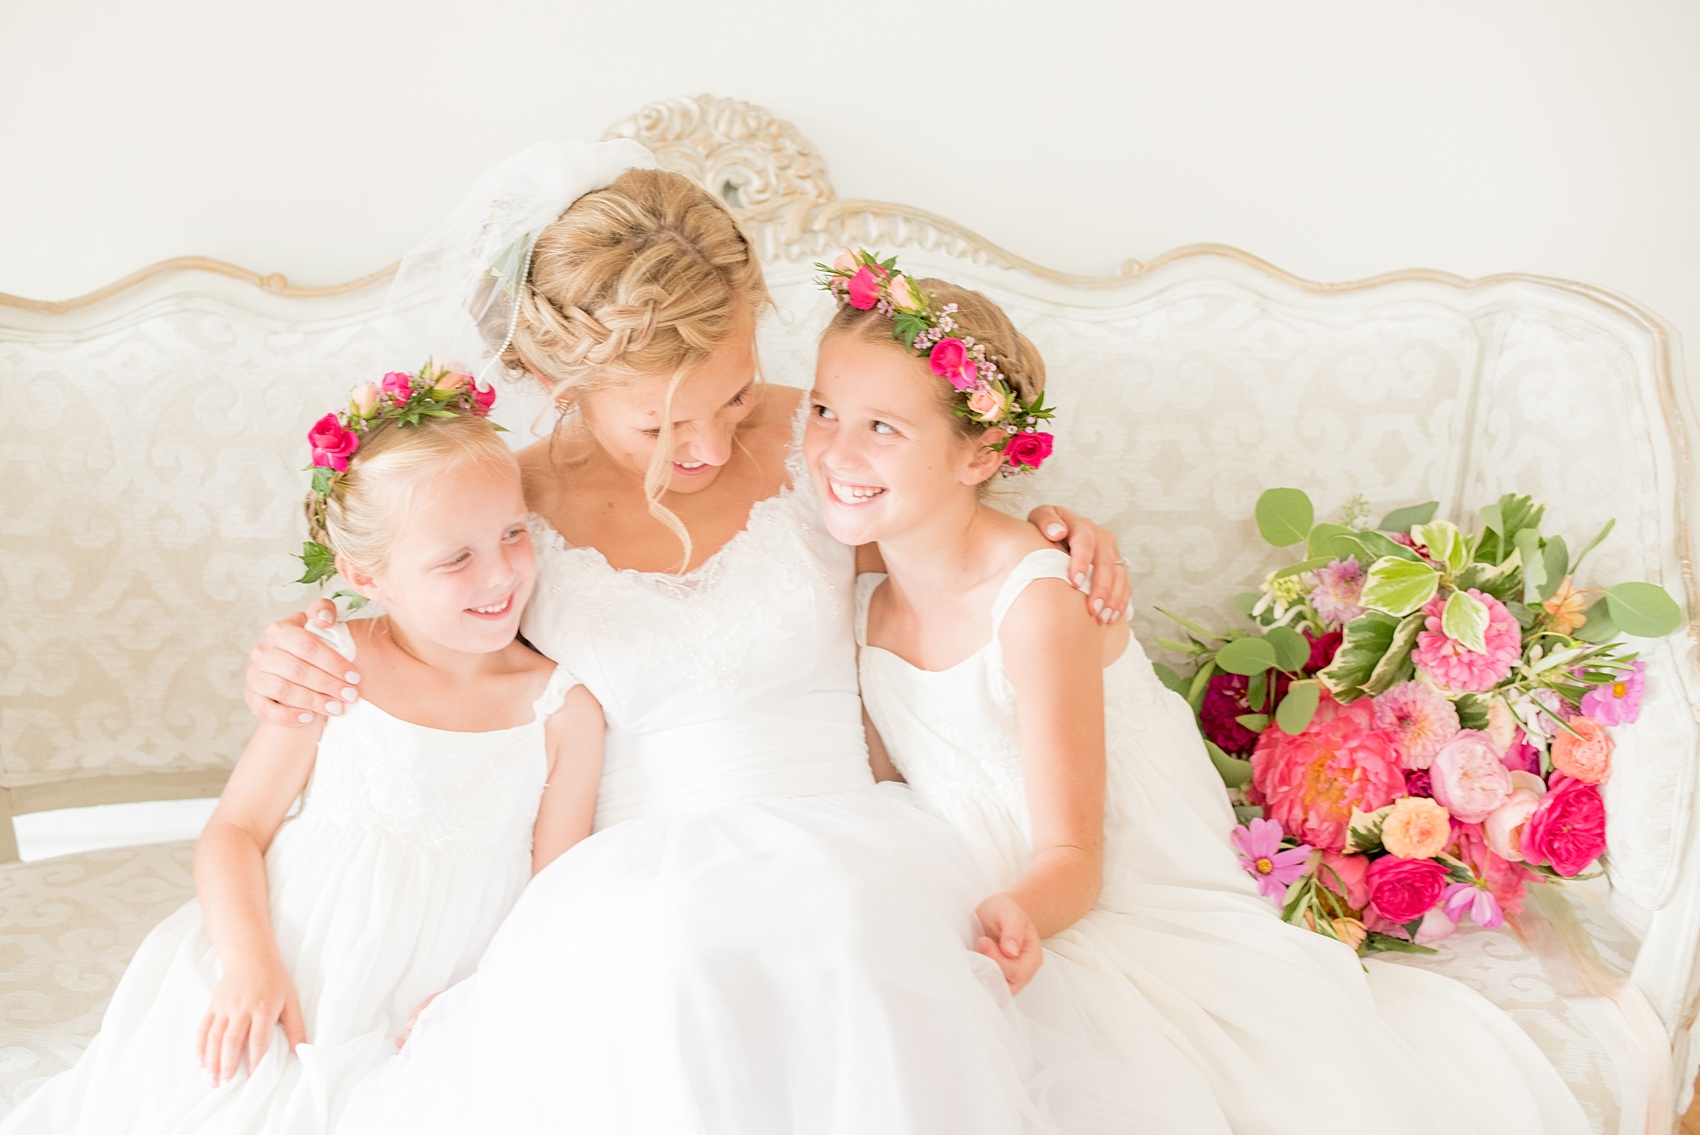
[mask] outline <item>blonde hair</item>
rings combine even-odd
[[[1023,401],[1035,399],[1045,389],[1046,371],[1043,358],[1029,339],[1019,331],[999,305],[981,293],[938,279],[931,278],[912,281],[939,307],[956,303],[955,321],[959,331],[983,345],[996,362],[998,371]],[[893,334],[893,319],[875,309],[863,311],[842,303],[822,335],[845,334],[869,342],[887,342],[899,350],[905,350]],[[950,416],[959,435],[966,439],[978,438],[985,432],[985,424],[954,412],[959,396],[949,383],[939,378],[936,385],[941,406]],[[904,351],[924,367],[924,358]]]
[[[576,403],[601,388],[642,377],[669,375],[657,447],[643,482],[650,512],[682,541],[688,565],[691,541],[681,521],[659,502],[670,476],[672,441],[671,402],[685,373],[703,362],[771,301],[754,250],[720,199],[682,175],[660,170],[628,170],[606,187],[581,196],[537,238],[528,281],[521,291],[512,341],[500,360],[511,371],[526,370],[542,379],[558,403],[569,397]]]
[[[468,413],[446,418],[423,418],[418,425],[403,426],[393,421],[374,422],[361,436],[358,450],[350,457],[347,470],[335,479],[320,512],[316,495],[305,501],[310,537],[348,560],[350,566],[365,574],[376,574],[386,566],[388,549],[404,519],[413,491],[427,474],[441,473],[458,461],[473,461],[518,470],[515,458],[489,421]]]

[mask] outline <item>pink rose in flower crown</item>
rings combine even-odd
[[[887,296],[894,307],[906,309],[916,309],[917,303],[908,278],[900,273],[892,275],[887,287]]]
[[[1515,619],[1499,600],[1474,588],[1465,592],[1486,607],[1490,622],[1484,633],[1485,652],[1472,651],[1461,642],[1446,636],[1441,622],[1447,598],[1437,595],[1424,606],[1425,630],[1419,632],[1413,658],[1417,666],[1444,689],[1457,692],[1485,692],[1505,678],[1522,656],[1521,631]]]
[[[1509,798],[1513,787],[1510,773],[1488,734],[1480,730],[1461,730],[1438,751],[1430,767],[1434,797],[1455,819],[1467,823],[1476,823],[1483,820]]]
[[[1365,699],[1343,706],[1325,691],[1309,726],[1298,736],[1289,735],[1272,722],[1261,734],[1251,758],[1256,795],[1290,836],[1323,850],[1340,850],[1344,845],[1346,830],[1353,807],[1368,813],[1405,794],[1405,781],[1394,747],[1386,734],[1375,728],[1373,711]]]
[[[1609,780],[1611,771],[1611,757],[1616,745],[1604,726],[1586,716],[1571,716],[1566,723],[1571,731],[1561,730],[1554,735],[1550,747],[1550,755],[1554,768],[1566,775],[1588,783],[1603,784]]]
[[[445,371],[436,380],[433,385],[433,389],[438,392],[449,393],[462,389],[475,382],[471,375],[450,371]]]
[[[870,310],[878,304],[881,277],[870,266],[863,264],[850,278],[847,285],[848,298],[851,305],[859,310]]]
[[[996,391],[988,387],[982,386],[974,391],[967,400],[967,406],[979,422],[992,423],[1003,417],[1007,407],[1007,400]]]
[[[404,402],[411,396],[413,376],[403,372],[389,372],[383,377],[380,389],[383,395],[388,396],[398,402]]]
[[[1559,773],[1553,776],[1547,793],[1524,827],[1521,842],[1522,855],[1529,863],[1546,863],[1561,876],[1574,877],[1605,851],[1605,809],[1597,786]]]
[[[1003,450],[1004,458],[1012,465],[1038,469],[1041,465],[1052,453],[1054,441],[1052,434],[1040,432],[1025,432],[1016,434],[1009,438]]]
[[[835,260],[833,266],[839,272],[850,273],[856,266],[857,262],[855,252],[849,249],[843,249]]]
[[[312,465],[319,467],[328,467],[340,472],[346,470],[349,458],[359,447],[359,437],[341,424],[336,414],[330,413],[319,419],[309,431],[308,439],[312,449]]]
[[[1390,922],[1404,924],[1420,918],[1440,901],[1446,886],[1446,869],[1433,859],[1406,859],[1389,855],[1371,861],[1366,877],[1370,890],[1370,904],[1374,911]]]
[[[1645,684],[1645,661],[1636,660],[1629,671],[1620,675],[1616,682],[1594,688],[1583,696],[1580,707],[1584,715],[1601,724],[1609,726],[1633,723],[1638,717]]]
[[[472,411],[476,416],[483,417],[488,415],[496,400],[496,389],[493,383],[486,387],[479,387],[475,380],[468,380],[472,382],[471,388],[473,405]]]
[[[977,377],[977,365],[968,356],[966,344],[960,338],[948,337],[938,341],[929,351],[929,365],[934,374],[946,378],[957,391],[968,390],[973,386]]]
[[[367,418],[371,416],[376,408],[380,394],[379,390],[376,384],[368,382],[355,387],[351,394],[351,406],[360,417]]]

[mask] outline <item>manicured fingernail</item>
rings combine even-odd
[[[1066,534],[1066,530],[1065,526],[1059,523],[1054,523],[1046,529],[1047,536],[1054,540],[1060,539]]]
[[[317,617],[320,625],[328,627],[334,625],[335,619],[333,615],[322,614]]]
[[[1084,573],[1077,573],[1074,578],[1074,583],[1079,588],[1084,588],[1086,584],[1086,577]]]
[[[345,673],[345,680],[351,683],[357,684],[360,680],[360,675],[356,672],[351,672]]]
[[[303,724],[310,723],[313,719],[314,715],[305,711],[298,713],[297,721]]]
[[[1092,599],[1091,608],[1095,614],[1103,610],[1104,602],[1102,599]]]
[[[344,701],[351,702],[359,697],[358,691],[351,687],[345,687],[340,691],[340,695]]]
[[[342,713],[342,706],[336,702],[327,702],[325,709],[325,713],[329,715],[336,715]]]

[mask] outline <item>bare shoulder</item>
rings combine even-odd
[[[547,438],[535,442],[518,451],[515,456],[520,470],[523,496],[527,506],[532,512],[547,515],[552,511],[551,506],[562,482],[552,449],[552,440]]]

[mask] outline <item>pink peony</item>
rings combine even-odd
[[[1026,432],[1013,435],[1006,443],[1003,452],[1005,459],[1013,466],[1037,469],[1052,453],[1054,441],[1053,435],[1042,432]]]
[[[413,376],[403,372],[388,372],[383,378],[381,385],[381,393],[398,402],[404,402],[411,396]]]
[[[1459,719],[1454,704],[1421,682],[1408,681],[1373,698],[1376,726],[1392,735],[1406,769],[1427,769],[1443,745],[1459,732]]]
[[[1479,823],[1507,800],[1513,788],[1510,771],[1505,765],[1487,733],[1479,730],[1461,730],[1441,748],[1430,767],[1435,799],[1445,806],[1455,819],[1467,823]]]
[[[1325,632],[1319,636],[1306,629],[1303,633],[1311,648],[1310,656],[1304,668],[1307,673],[1313,674],[1327,667],[1332,661],[1343,641],[1343,632],[1338,629]]]
[[[1470,651],[1461,643],[1446,636],[1442,627],[1442,615],[1447,599],[1437,594],[1423,609],[1426,629],[1418,633],[1414,659],[1417,666],[1432,677],[1441,688],[1461,692],[1485,692],[1508,675],[1522,655],[1521,631],[1512,615],[1498,599],[1474,589],[1465,592],[1487,607],[1490,621],[1484,635],[1486,653]]]
[[[328,467],[340,472],[346,470],[349,458],[358,449],[360,437],[342,425],[336,414],[330,413],[318,420],[309,432],[308,439],[312,449],[312,466]]]
[[[1325,624],[1336,628],[1365,613],[1366,608],[1359,603],[1365,580],[1365,574],[1355,557],[1334,560],[1314,573],[1316,582],[1309,595],[1311,604]]]
[[[1621,674],[1616,682],[1593,689],[1583,696],[1580,707],[1584,715],[1603,725],[1612,726],[1633,723],[1638,717],[1645,681],[1645,663],[1637,659],[1629,672]]]
[[[1303,875],[1311,849],[1303,845],[1284,850],[1280,848],[1283,836],[1280,825],[1270,820],[1254,817],[1247,826],[1236,827],[1230,836],[1243,868],[1255,878],[1260,892],[1266,897],[1279,902],[1290,884]]]
[[[1261,733],[1252,756],[1254,788],[1270,814],[1293,837],[1324,850],[1340,850],[1344,845],[1346,829],[1353,807],[1369,813],[1405,794],[1404,778],[1391,739],[1375,728],[1372,708],[1363,700],[1343,706],[1325,692],[1311,722],[1299,736],[1289,735],[1273,722]]]
[[[1549,750],[1554,769],[1565,775],[1588,783],[1603,784],[1609,780],[1614,742],[1604,726],[1586,716],[1572,716],[1567,721],[1570,731],[1561,730],[1554,735]]]
[[[1524,826],[1520,848],[1529,863],[1546,863],[1561,876],[1574,877],[1605,851],[1605,810],[1597,786],[1562,774],[1555,774],[1541,803]]]
[[[1522,908],[1529,871],[1518,863],[1512,862],[1495,853],[1487,843],[1482,825],[1454,823],[1454,840],[1449,852],[1470,868],[1478,880],[1486,886],[1504,913],[1517,914]]]
[[[1369,905],[1370,893],[1366,877],[1370,861],[1362,854],[1345,855],[1335,851],[1324,851],[1316,871],[1316,879],[1326,888],[1341,896],[1351,908],[1362,911]]]
[[[1521,841],[1524,826],[1539,804],[1544,793],[1534,791],[1528,788],[1520,787],[1514,789],[1509,798],[1482,822],[1482,834],[1488,849],[1503,859],[1512,862],[1522,862]]]
[[[850,304],[859,310],[869,310],[876,306],[879,300],[880,278],[870,266],[864,264],[848,279],[847,290]]]
[[[1366,877],[1370,888],[1371,906],[1381,916],[1394,923],[1404,924],[1419,919],[1439,902],[1445,890],[1446,869],[1433,859],[1405,859],[1394,856],[1384,856],[1371,862]]]

